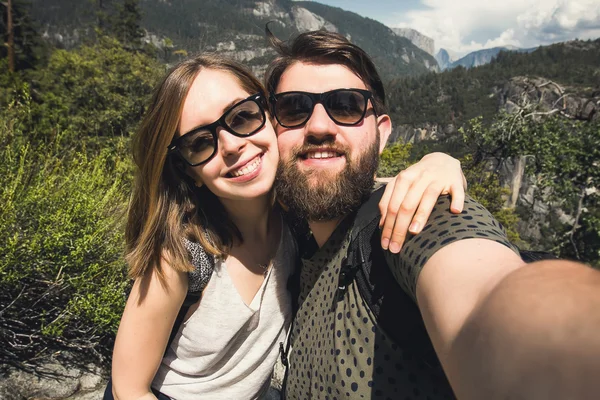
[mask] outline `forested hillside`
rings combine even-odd
[[[312,2],[299,2],[288,0],[202,0],[146,0],[131,2],[138,3],[142,18],[141,26],[145,31],[145,40],[150,41],[161,50],[157,55],[167,62],[175,61],[183,55],[207,50],[223,52],[252,66],[257,73],[261,73],[274,53],[268,47],[265,40],[264,29],[267,22],[274,21],[270,26],[279,37],[286,39],[299,31],[324,28],[342,33],[366,49],[375,59],[386,80],[405,75],[414,75],[437,69],[437,64],[434,58],[414,45],[408,40],[393,33],[389,28],[378,22],[341,9]],[[122,23],[113,23],[120,19],[122,1],[114,0],[81,1],[77,0],[32,0],[33,14],[54,42],[70,47],[93,35],[94,31],[88,27],[95,24],[118,28]]]
[[[393,119],[396,123],[407,124],[433,123],[437,124],[460,123],[481,115],[488,119],[496,114],[500,104],[498,98],[494,94],[496,89],[503,86],[510,78],[521,76],[542,77],[568,87],[570,92],[591,96],[600,88],[600,39],[592,41],[575,41],[542,47],[530,53],[502,52],[489,64],[469,69],[459,67],[439,73],[430,73],[419,77],[399,79],[389,85],[388,93]]]
[[[389,85],[390,113],[396,127],[392,137],[400,143],[412,142],[410,159],[415,160],[431,150],[444,151],[462,158],[471,183],[484,186],[471,187],[471,191],[488,197],[502,185],[504,192],[497,191],[506,201],[503,205],[515,211],[515,230],[529,247],[551,251],[561,255],[598,264],[600,259],[600,200],[598,196],[600,161],[600,39],[590,41],[572,41],[539,48],[531,53],[503,52],[490,64],[470,69],[459,67],[452,70],[397,80]]]
[[[128,142],[143,115],[150,94],[169,64],[200,48],[215,49],[253,64],[266,63],[269,58],[263,40],[264,22],[279,14],[279,34],[297,32],[299,22],[337,29],[378,57],[379,66],[393,82],[388,86],[391,113],[395,126],[453,125],[451,134],[393,143],[383,152],[380,175],[393,175],[427,151],[444,149],[461,158],[469,183],[469,191],[503,223],[513,241],[524,247],[531,247],[600,266],[600,112],[600,41],[578,41],[543,47],[530,54],[501,53],[493,63],[466,71],[462,68],[401,79],[396,76],[427,71],[427,56],[403,38],[388,37],[384,26],[348,12],[314,3],[277,1],[107,0],[99,1],[13,0],[14,44],[0,48],[0,234],[0,365],[33,368],[48,355],[81,354],[84,360],[107,360],[128,287],[123,251],[123,223],[133,174]],[[1,5],[0,35],[9,44],[6,7]],[[386,65],[385,54],[396,60]],[[513,200],[515,194],[525,202]]]

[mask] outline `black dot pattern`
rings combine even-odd
[[[459,240],[475,238],[489,239],[505,245],[519,255],[519,249],[510,243],[502,226],[491,214],[491,213],[467,194],[462,214],[453,214],[449,213],[450,201],[450,196],[440,196],[427,224],[419,235],[409,237],[406,241],[401,252],[397,255],[385,251],[387,261],[396,279],[408,295],[416,301],[416,282],[423,267],[433,254],[444,246]]]
[[[338,227],[324,246],[319,249],[308,259],[302,259],[300,291],[300,307],[296,315],[291,336],[292,345],[289,356],[289,370],[285,396],[290,399],[403,399],[412,400],[454,399],[453,394],[444,376],[439,371],[439,363],[434,367],[422,359],[414,349],[415,345],[395,343],[378,325],[373,314],[360,295],[355,282],[351,283],[340,302],[336,297],[340,268],[349,246],[349,232],[353,221],[345,220]],[[428,258],[445,245],[464,238],[486,237],[514,248],[507,240],[502,228],[485,209],[470,198],[466,200],[464,214],[454,215],[449,212],[449,198],[441,197],[423,232],[408,241],[392,266],[395,277],[411,290],[410,295],[414,298],[414,281]],[[408,317],[399,315],[400,319]],[[413,322],[406,321],[407,326]]]

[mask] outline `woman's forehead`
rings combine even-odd
[[[203,68],[196,76],[185,98],[180,121],[179,132],[184,133],[196,127],[208,124],[215,121],[234,103],[248,97],[250,94],[242,87],[238,78],[231,73],[226,71]]]

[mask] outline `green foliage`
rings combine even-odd
[[[117,39],[125,46],[128,46],[134,48],[139,48],[141,45],[141,40],[144,36],[144,32],[141,26],[142,15],[140,7],[139,0],[123,0],[123,3],[119,5],[117,15],[113,23],[113,28],[112,32]]]
[[[31,3],[26,0],[12,0],[12,9],[15,58],[15,70],[19,71],[33,68],[38,64],[44,60],[47,55],[48,49],[41,37],[39,33],[39,29],[36,23],[30,16]],[[0,36],[3,45],[8,39],[7,36],[7,8],[0,2]],[[7,58],[7,47],[4,45],[0,46],[0,60]]]
[[[134,130],[144,111],[144,107],[155,85],[165,69],[154,60],[144,54],[128,52],[116,39],[102,37],[95,45],[82,47],[74,51],[60,50],[53,51],[47,66],[32,75],[32,95],[37,105],[32,109],[34,126],[29,128],[43,135],[54,135],[58,132],[62,132],[62,139],[75,143],[83,137],[102,137],[127,136]],[[44,137],[45,142],[53,138]]]
[[[4,161],[0,165],[0,201],[3,205],[0,215],[0,306],[3,311],[0,317],[3,328],[0,332],[0,364],[14,363],[18,360],[27,360],[51,348],[97,349],[99,343],[115,331],[124,305],[124,289],[127,283],[122,255],[123,247],[123,220],[132,168],[126,154],[126,140],[115,138],[101,151],[94,155],[78,152],[66,153],[59,147],[60,137],[50,143],[41,144],[31,141],[19,120],[30,113],[29,103],[13,103],[0,114],[0,158]]]
[[[480,118],[472,120],[466,129],[460,130],[473,155],[473,166],[486,165],[486,161],[493,159],[496,166],[509,158],[525,156],[527,160],[527,174],[532,177],[535,188],[535,200],[551,205],[551,210],[545,217],[546,228],[543,232],[543,242],[537,243],[547,245],[546,249],[555,252],[564,257],[577,259],[600,267],[600,202],[597,190],[600,186],[600,120],[591,122],[571,120],[558,115],[552,115],[539,119],[531,107],[514,114],[499,114],[488,128],[484,126]],[[559,221],[561,213],[570,216]],[[533,218],[533,214],[529,214],[527,218]]]
[[[380,155],[380,161],[377,176],[382,177],[393,177],[403,170],[409,167],[413,163],[409,162],[412,145],[396,142],[390,146],[386,147]]]
[[[474,162],[472,156],[469,155],[460,160],[468,185],[468,193],[472,197],[487,209],[503,226],[510,241],[521,248],[527,247],[527,243],[523,242],[517,230],[517,225],[519,221],[518,215],[514,209],[505,207],[506,198],[510,194],[507,188],[501,186],[498,174],[486,168],[485,163],[478,163]]]
[[[516,244],[520,247],[527,247],[526,243],[522,241],[517,231],[518,216],[514,209],[505,208],[505,200],[509,193],[508,189],[501,186],[498,174],[485,168],[485,163],[475,163],[472,156],[468,155],[460,160],[468,183],[468,193],[488,210],[504,227],[511,242]],[[415,158],[413,144],[404,144],[397,142],[385,148],[380,157],[380,164],[377,173],[378,177],[393,177],[414,163],[410,160],[420,159],[421,156]],[[479,120],[475,120],[473,124],[480,128]],[[426,150],[425,154],[431,152]]]

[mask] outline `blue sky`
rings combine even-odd
[[[445,48],[459,55],[485,48],[509,45],[526,48],[574,39],[594,39],[600,37],[600,0],[413,0],[319,0],[320,3],[342,8],[379,21],[391,27],[408,27],[413,28],[434,39],[436,49]]]

